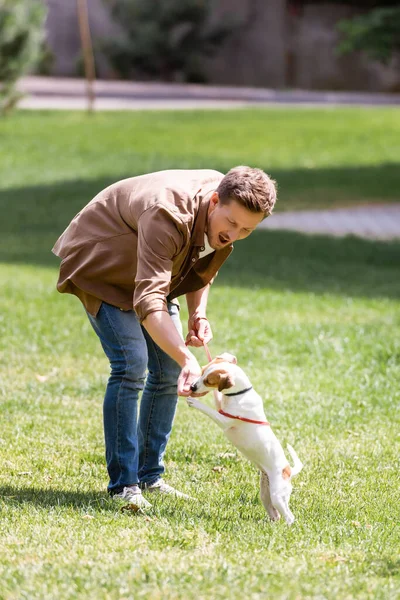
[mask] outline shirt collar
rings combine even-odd
[[[199,207],[195,219],[191,235],[191,246],[192,246],[204,249],[204,239],[206,230],[208,213],[210,202],[210,198],[213,192],[215,191],[219,184],[214,181],[211,185],[209,184],[200,189],[196,195],[199,200]],[[222,253],[221,256],[228,256],[231,252],[233,248],[233,244],[230,245],[221,250],[217,250],[216,254]]]
[[[209,206],[210,202],[209,198],[203,196],[199,198],[199,207],[195,219],[191,236],[191,245],[199,247],[203,247],[204,243],[204,239],[207,223],[207,219]],[[208,195],[209,196],[211,195],[212,191],[210,191]]]

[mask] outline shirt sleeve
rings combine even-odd
[[[185,226],[179,219],[178,215],[173,213],[169,207],[157,204],[146,210],[141,216],[138,223],[137,271],[135,281],[135,287],[133,301],[134,308],[141,322],[152,312],[159,311],[168,311],[166,298],[169,294],[173,262],[174,257],[180,252],[185,244]]]

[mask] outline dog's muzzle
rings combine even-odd
[[[190,388],[192,392],[196,392],[197,388],[198,387],[197,382],[195,382],[191,384]]]

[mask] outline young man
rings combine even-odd
[[[213,338],[206,314],[209,287],[219,268],[232,251],[232,243],[248,236],[264,218],[272,212],[276,199],[275,182],[259,169],[236,167],[224,175],[214,170],[175,170],[153,173],[122,180],[101,191],[73,220],[54,246],[53,252],[62,259],[57,291],[76,295],[82,302],[112,368],[105,395],[103,410],[107,467],[109,476],[108,492],[114,497],[143,508],[150,506],[140,489],[186,497],[163,481],[163,457],[172,426],[178,395],[190,396],[190,384],[202,373],[199,364],[187,346],[199,346]],[[188,334],[184,343],[176,298],[185,294],[189,313]],[[138,393],[143,390],[138,416]]]

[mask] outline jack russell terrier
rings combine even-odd
[[[224,432],[226,436],[261,472],[260,485],[260,494],[261,500],[272,521],[277,521],[281,514],[289,526],[296,520],[289,508],[289,501],[292,490],[291,479],[300,472],[303,466],[294,449],[288,444],[288,449],[295,466],[290,467],[281,445],[266,419],[261,398],[253,388],[248,378],[243,371],[236,363],[236,359],[232,354],[225,353],[217,357],[204,367],[201,377],[191,385],[193,393],[203,393],[214,389],[214,394],[216,409],[207,406],[197,398],[187,397],[188,405],[199,410],[210,417]]]

